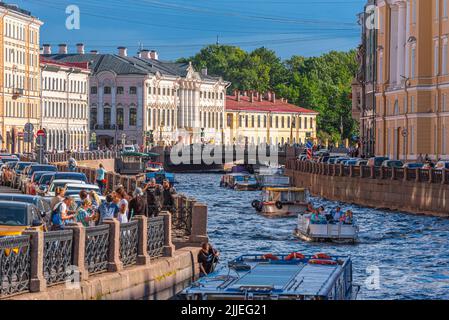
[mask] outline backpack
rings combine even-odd
[[[60,208],[62,204],[62,202],[59,202],[54,208],[51,215],[51,221],[53,225],[63,226],[63,223],[61,215]]]

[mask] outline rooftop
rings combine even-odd
[[[238,92],[235,92],[234,95],[227,96],[226,107],[227,111],[271,112],[288,113],[299,113],[306,114],[315,115],[319,114],[315,111],[307,109],[288,103],[288,101],[284,99],[277,99],[273,93],[268,93],[264,95],[258,94],[252,96],[251,98],[251,94],[247,95],[242,94]]]
[[[59,61],[44,57],[41,56],[40,58],[40,62],[43,64],[53,65],[65,67],[70,68],[75,68],[80,69],[89,70],[88,62],[65,62]]]
[[[14,11],[21,14],[26,15],[31,17],[31,12],[20,8],[17,5],[13,4],[9,4],[0,1],[0,7],[4,8],[8,10]]]

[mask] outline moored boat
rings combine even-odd
[[[263,188],[261,200],[254,200],[252,203],[253,208],[258,212],[264,215],[274,217],[295,217],[299,214],[305,213],[307,208],[308,192],[305,188],[284,187],[280,188],[276,187]]]
[[[171,186],[172,186],[176,183],[174,174],[173,173],[169,173],[164,170],[159,170],[161,171],[153,172],[149,172],[145,174],[145,183],[148,183],[151,179],[155,179],[157,184],[162,184],[164,180],[168,180]]]
[[[148,161],[146,164],[146,172],[158,172],[164,170],[163,164],[159,162]]]
[[[306,241],[317,242],[324,242],[326,241],[342,243],[355,243],[358,238],[358,233],[359,229],[355,221],[351,223],[336,222],[318,223],[314,223],[311,220],[311,214],[300,214],[298,217],[298,224],[295,230],[295,234],[297,237]]]
[[[244,255],[228,263],[227,267],[221,268],[196,282],[190,287],[182,291],[180,297],[189,300],[296,300],[350,300],[355,299],[360,288],[353,283],[351,258],[347,256],[336,256],[332,257],[322,253],[314,255],[304,255],[300,253],[292,253],[287,255],[260,254],[256,255]]]
[[[247,173],[243,172],[241,173],[232,173],[224,175],[221,180],[220,185],[222,187],[233,189],[239,191],[254,191],[259,189],[259,185],[254,175]]]

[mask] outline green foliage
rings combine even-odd
[[[274,51],[261,47],[249,53],[235,46],[219,45],[211,45],[204,48],[193,57],[179,60],[185,62],[191,60],[197,70],[207,67],[209,73],[219,76],[228,81],[232,82],[229,93],[235,90],[256,90],[260,92],[275,91],[278,97],[286,98],[292,103],[319,112],[318,121],[318,127],[321,137],[339,141],[343,127],[343,138],[351,138],[353,134],[357,132],[357,126],[351,115],[351,83],[357,70],[356,54],[354,50],[347,52],[332,51],[319,57],[310,57],[294,56],[283,62]]]

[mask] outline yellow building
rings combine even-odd
[[[427,154],[434,159],[449,159],[448,137],[449,131],[449,53],[448,49],[449,31],[449,0],[390,0],[388,1],[378,1],[379,13],[379,25],[377,41],[376,132],[376,154],[407,160],[415,160],[421,154]]]
[[[264,95],[256,93],[245,93],[235,92],[233,96],[228,96],[226,100],[226,112],[227,126],[226,143],[234,144],[243,144],[258,145],[264,143],[275,145],[281,144],[304,143],[309,140],[316,141],[316,116],[319,114],[314,111],[306,109],[290,104],[285,99],[276,99],[275,93],[269,93]]]
[[[14,5],[0,4],[0,121],[0,139],[1,149],[7,149],[12,152],[22,152],[31,150],[32,144],[24,143],[24,127],[26,123],[33,123],[35,131],[39,128],[40,110],[40,66],[39,57],[40,53],[39,40],[40,27],[43,23],[36,18],[32,16],[30,12],[21,9]]]

